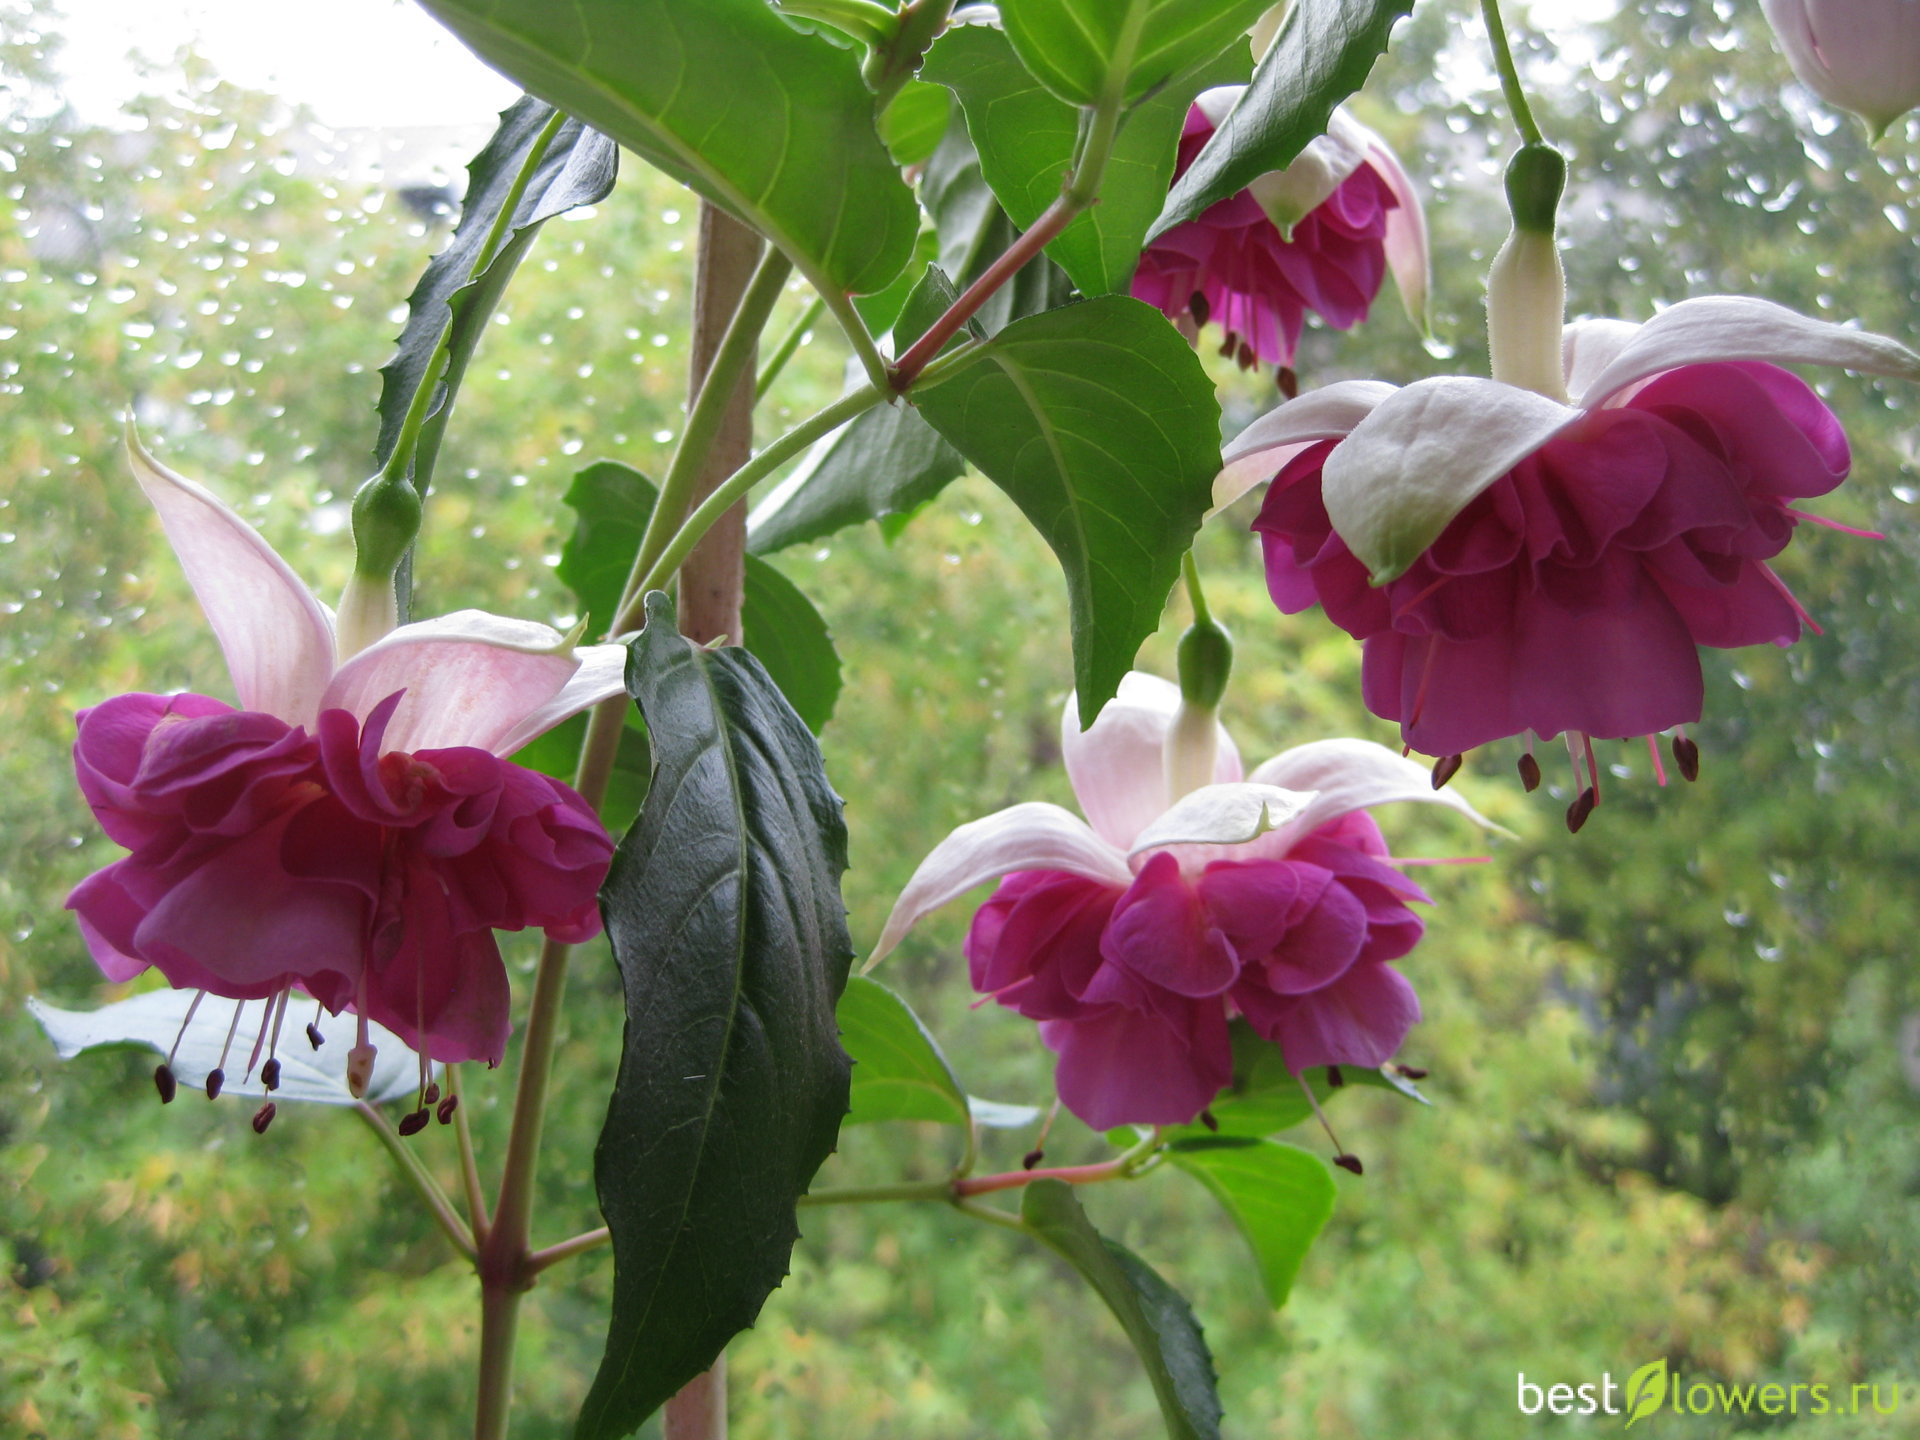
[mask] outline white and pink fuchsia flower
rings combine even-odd
[[[502,759],[570,715],[622,690],[624,647],[577,647],[550,627],[469,610],[395,628],[348,657],[337,653],[334,618],[253,528],[209,492],[156,462],[129,433],[130,461],[224,652],[239,707],[199,694],[124,694],[79,713],[74,763],[83,793],[108,835],[132,853],[82,881],[66,902],[106,977],[122,982],[154,966],[175,986],[263,1006],[240,1043],[255,1062],[276,1043],[289,1001],[297,990],[335,1014],[347,1008],[396,1032],[426,1060],[499,1062],[509,1030],[508,981],[492,931],[540,925],[558,940],[585,940],[600,930],[596,899],[612,846],[594,811],[567,786]],[[363,1080],[372,1058],[363,1030],[349,1077]]]
[[[1062,754],[1085,820],[1056,805],[1026,802],[957,828],[928,855],[900,895],[875,950],[877,962],[924,916],[990,879],[1001,883],[975,916],[965,946],[974,988],[1039,1023],[1044,1042],[1058,1054],[1057,1089],[1065,1106],[1092,1127],[1191,1122],[1232,1079],[1228,1020],[1237,1014],[1280,1049],[1294,1074],[1322,1065],[1381,1066],[1396,1052],[1421,1010],[1412,986],[1392,963],[1411,951],[1424,926],[1407,904],[1429,898],[1394,866],[1368,807],[1392,801],[1433,802],[1485,823],[1465,800],[1433,788],[1425,769],[1371,742],[1339,738],[1300,746],[1267,761],[1245,779],[1234,743],[1216,721],[1183,725],[1177,686],[1134,672],[1084,733],[1071,696],[1062,721]],[[1180,775],[1212,780],[1180,794]]]
[[[1876,140],[1901,116],[1920,105],[1920,0],[1762,0],[1762,7],[1796,76],[1828,103],[1861,116]]]

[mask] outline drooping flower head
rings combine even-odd
[[[1287,614],[1316,604],[1364,645],[1363,690],[1370,711],[1399,723],[1408,746],[1443,760],[1508,735],[1625,738],[1656,734],[1700,719],[1704,689],[1697,647],[1794,642],[1807,617],[1768,565],[1808,515],[1798,503],[1834,489],[1849,473],[1849,446],[1837,420],[1806,384],[1774,363],[1801,361],[1920,379],[1920,358],[1889,339],[1816,321],[1754,298],[1710,297],[1681,302],[1642,326],[1602,319],[1564,327],[1563,397],[1496,380],[1448,376],[1398,388],[1378,382],[1337,383],[1275,409],[1227,446],[1217,504],[1272,476],[1258,520],[1272,599]],[[1598,794],[1592,758],[1570,822],[1577,826]],[[1687,772],[1698,755],[1682,736],[1675,751]],[[1530,789],[1539,771],[1523,760]]]
[[[1225,335],[1226,351],[1249,367],[1256,361],[1291,367],[1308,310],[1336,329],[1347,330],[1366,317],[1389,269],[1412,316],[1424,326],[1428,264],[1425,225],[1417,191],[1382,139],[1342,110],[1335,111],[1327,133],[1313,141],[1287,169],[1262,176],[1246,189],[1157,237],[1142,255],[1130,293],[1175,318],[1190,316],[1200,325],[1217,321]],[[1189,111],[1180,145],[1177,173],[1184,173],[1241,94],[1237,86],[1205,92]]]
[[[263,1005],[242,1043],[270,1054],[295,989],[336,1014],[345,1007],[398,1033],[427,1060],[500,1060],[508,1031],[508,983],[492,930],[544,926],[555,939],[584,940],[599,931],[596,896],[612,846],[594,811],[567,786],[502,759],[569,715],[621,690],[622,647],[576,647],[550,627],[467,611],[400,627],[337,664],[332,617],[253,528],[206,490],[160,465],[129,436],[129,458],[224,651],[239,707],[200,694],[122,695],[79,713],[74,765],[84,795],[109,836],[132,853],[82,881],[67,901],[98,964],[116,982],[155,966],[176,986]]]
[[[1280,1046],[1291,1070],[1342,1064],[1378,1067],[1394,1054],[1420,1012],[1412,986],[1394,966],[1422,936],[1422,922],[1407,906],[1428,897],[1396,868],[1366,807],[1395,800],[1437,801],[1479,820],[1464,800],[1433,790],[1423,769],[1369,742],[1341,739],[1300,746],[1268,761],[1243,780],[1239,756],[1223,728],[1211,725],[1212,782],[1183,795],[1170,794],[1168,776],[1195,772],[1169,745],[1195,742],[1191,727],[1177,725],[1181,693],[1167,681],[1134,672],[1084,733],[1071,697],[1062,722],[1063,758],[1086,820],[1051,804],[1025,803],[959,827],[927,856],[897,901],[874,954],[888,954],[922,916],[990,879],[1001,883],[975,917],[965,947],[974,988],[1041,1024],[1042,1039],[1058,1054],[1057,1087],[1066,1107],[1093,1127],[1191,1122],[1232,1078],[1228,1018],[1242,1014],[1257,1033]]]
[[[1762,7],[1797,78],[1831,104],[1861,116],[1876,139],[1901,116],[1920,105],[1920,0],[1762,0]]]

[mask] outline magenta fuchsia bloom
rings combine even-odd
[[[1217,321],[1225,333],[1227,350],[1249,366],[1254,360],[1291,367],[1308,310],[1342,331],[1364,320],[1390,268],[1410,313],[1424,327],[1428,263],[1424,218],[1414,186],[1381,138],[1342,111],[1336,111],[1327,134],[1315,140],[1287,170],[1262,177],[1248,188],[1156,238],[1142,255],[1130,292],[1171,316]],[[1205,93],[1190,111],[1183,131],[1176,174],[1185,172],[1241,92],[1233,88]]]
[[[132,853],[81,882],[68,899],[97,963],[116,982],[156,966],[172,984],[239,1001],[266,1000],[260,1034],[275,1033],[293,990],[393,1029],[428,1060],[499,1062],[508,1033],[508,982],[492,931],[540,926],[560,940],[585,940],[600,930],[596,899],[613,847],[593,810],[567,786],[501,759],[564,718],[622,689],[622,647],[575,647],[552,628],[469,611],[398,628],[337,665],[332,617],[252,528],[204,489],[159,465],[130,438],[132,464],[224,649],[241,709],[202,695],[123,695],[80,713],[74,763],[83,793],[109,836]]]
[[[1570,404],[1493,380],[1444,377],[1399,389],[1371,381],[1333,385],[1275,409],[1229,445],[1215,500],[1223,504],[1263,477],[1274,477],[1254,528],[1263,538],[1270,594],[1287,614],[1317,604],[1364,645],[1363,696],[1373,713],[1398,722],[1409,747],[1441,758],[1523,732],[1621,738],[1655,734],[1699,719],[1704,691],[1697,647],[1794,642],[1806,616],[1765,562],[1787,546],[1808,498],[1831,492],[1848,474],[1850,451],[1838,421],[1803,382],[1770,362],[1801,360],[1920,377],[1920,360],[1890,340],[1812,320],[1755,299],[1686,300],[1642,326],[1595,320],[1566,327],[1564,353]]]
[[[1479,820],[1468,804],[1432,788],[1423,769],[1368,741],[1333,740],[1297,747],[1261,765],[1245,781],[1233,743],[1217,725],[1213,782],[1179,798],[1168,795],[1166,752],[1181,700],[1176,686],[1135,672],[1084,734],[1071,698],[1061,725],[1064,760],[1087,821],[1051,804],[1025,803],[958,828],[925,859],[896,903],[874,955],[888,954],[922,916],[989,879],[1001,884],[976,915],[965,945],[974,987],[1041,1025],[1042,1039],[1058,1054],[1057,1087],[1065,1106],[1094,1128],[1191,1122],[1232,1078],[1228,1020],[1237,1013],[1280,1049],[1293,1072],[1331,1063],[1379,1067],[1395,1052],[1421,1011],[1412,986],[1391,963],[1411,951],[1424,927],[1407,905],[1429,897],[1388,863],[1387,846],[1364,807],[1401,799],[1441,803]]]
[[[1831,104],[1861,116],[1876,139],[1906,112],[1920,106],[1920,0],[1762,0],[1762,7],[1797,78]]]

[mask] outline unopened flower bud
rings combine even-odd
[[[1920,11],[1912,0],[1762,0],[1762,7],[1797,78],[1831,104],[1860,116],[1876,141],[1903,113],[1920,106]]]
[[[1170,803],[1214,781],[1219,739],[1217,711],[1231,671],[1232,647],[1228,633],[1210,618],[1195,621],[1184,633],[1176,650],[1182,700],[1164,741],[1163,760],[1168,798]]]
[[[1216,710],[1224,694],[1231,671],[1233,648],[1228,632],[1209,618],[1196,621],[1183,634],[1177,648],[1177,672],[1183,700],[1190,704]]]
[[[421,527],[421,499],[411,483],[401,476],[376,475],[359,488],[352,505],[352,527],[356,545],[355,568],[337,611],[337,659],[343,662],[392,630],[399,621],[393,576]]]
[[[1494,261],[1489,274],[1487,305],[1492,378],[1563,402],[1567,400],[1562,355],[1566,285],[1554,235],[1554,216],[1565,179],[1565,160],[1549,146],[1535,144],[1522,147],[1508,167],[1507,188],[1514,229]]]

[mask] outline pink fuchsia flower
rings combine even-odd
[[[1850,453],[1839,423],[1804,383],[1771,362],[1795,360],[1920,379],[1920,359],[1893,340],[1805,318],[1758,299],[1715,297],[1683,301],[1642,326],[1603,319],[1564,328],[1565,400],[1496,380],[1448,376],[1398,388],[1377,382],[1337,383],[1273,410],[1228,445],[1214,497],[1222,505],[1269,475],[1274,478],[1254,528],[1262,536],[1271,596],[1289,614],[1315,604],[1364,644],[1363,697],[1373,713],[1398,722],[1409,747],[1440,758],[1522,732],[1620,738],[1654,734],[1699,719],[1704,686],[1696,647],[1793,642],[1806,617],[1765,561],[1783,550],[1804,514],[1796,502],[1831,491],[1848,473]],[[1677,748],[1686,769],[1694,752],[1684,739]]]
[[[612,846],[593,810],[570,788],[502,758],[568,716],[622,689],[623,647],[578,647],[549,627],[468,610],[391,630],[348,659],[337,659],[333,618],[253,528],[203,488],[160,465],[129,435],[130,461],[224,651],[240,708],[197,694],[119,696],[80,713],[74,763],[83,793],[109,836],[132,853],[81,882],[67,901],[99,966],[115,982],[157,967],[174,986],[263,1005],[253,1056],[278,1029],[295,988],[336,1014],[345,1007],[398,1033],[427,1060],[499,1062],[508,1032],[508,983],[492,930],[544,926],[556,939],[581,940],[599,932],[596,898]]]
[[[1762,0],[1762,7],[1796,76],[1829,103],[1861,116],[1876,140],[1904,113],[1920,106],[1920,0]]]
[[[1209,783],[1184,795],[1170,794],[1167,776],[1197,770],[1173,746],[1194,741],[1194,727],[1179,727],[1180,691],[1167,681],[1133,672],[1086,732],[1070,697],[1062,723],[1064,761],[1086,820],[1050,803],[1023,803],[958,828],[927,856],[897,900],[874,957],[889,953],[921,917],[990,879],[1001,883],[975,916],[965,946],[974,988],[1041,1024],[1042,1040],[1058,1054],[1057,1087],[1065,1106],[1094,1128],[1191,1122],[1232,1078],[1228,1020],[1237,1014],[1280,1049],[1293,1072],[1331,1063],[1379,1067],[1394,1053],[1421,1012],[1411,984],[1390,964],[1412,949],[1423,929],[1408,904],[1428,897],[1388,863],[1387,847],[1365,807],[1398,800],[1436,801],[1478,820],[1466,802],[1434,791],[1423,769],[1368,741],[1330,740],[1291,749],[1243,777],[1238,753],[1216,722],[1201,739],[1214,746]]]
[[[1428,264],[1425,222],[1416,189],[1383,139],[1342,110],[1335,110],[1328,132],[1312,142],[1287,169],[1260,177],[1252,185],[1156,238],[1142,255],[1130,292],[1172,317],[1218,322],[1225,333],[1226,350],[1249,367],[1256,361],[1291,367],[1308,310],[1342,331],[1365,319],[1389,269],[1411,316],[1425,328]],[[1186,117],[1176,173],[1183,173],[1241,95],[1238,87],[1204,92]]]

